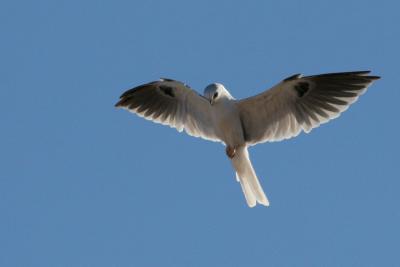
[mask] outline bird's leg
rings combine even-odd
[[[236,148],[228,145],[226,147],[226,153],[228,157],[232,159],[235,155],[236,151]]]

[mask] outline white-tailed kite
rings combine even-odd
[[[248,147],[259,143],[277,141],[294,137],[303,131],[307,133],[321,124],[337,117],[353,103],[364,93],[369,85],[381,77],[375,76],[369,76],[370,71],[333,73],[302,77],[301,73],[288,77],[270,89],[255,96],[240,100],[236,100],[222,84],[216,83],[208,85],[204,90],[204,96],[200,95],[182,82],[169,79],[162,79],[136,87],[122,94],[119,101],[115,106],[123,108],[149,120],[176,128],[180,132],[184,130],[190,135],[208,140],[222,142],[226,147],[226,154],[230,159],[236,172],[236,178],[240,183],[248,206],[253,207],[258,203],[268,206],[269,202],[260,184],[249,158]]]

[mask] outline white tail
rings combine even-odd
[[[250,207],[254,207],[257,202],[265,206],[269,206],[269,202],[261,186],[253,168],[250,160],[248,151],[247,147],[243,146],[236,149],[235,156],[231,160],[233,166],[236,171],[236,178],[240,183],[248,205]]]

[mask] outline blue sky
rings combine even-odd
[[[393,1],[253,1],[246,4],[230,1],[7,1],[0,2],[0,116],[2,125],[0,133],[0,266],[396,266],[400,264],[398,250],[400,238],[399,103],[399,66],[400,29],[399,4]],[[237,99],[263,91],[293,73],[315,73],[372,69],[374,74],[382,76],[358,102],[339,118],[311,132],[285,142],[261,144],[250,149],[251,158],[271,203],[269,208],[259,206],[253,209],[247,207],[222,145],[194,138],[115,109],[113,105],[123,91],[136,85],[163,77],[182,80],[201,92],[211,82],[222,82]]]

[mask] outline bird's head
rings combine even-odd
[[[222,84],[218,83],[214,83],[209,85],[204,89],[204,96],[209,100],[211,105],[215,104],[216,103],[222,99],[233,99],[233,98],[227,90]]]

